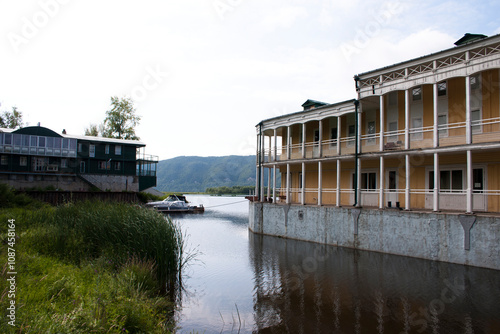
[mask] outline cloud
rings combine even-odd
[[[290,7],[279,8],[272,10],[270,10],[261,22],[261,26],[267,31],[274,31],[280,28],[289,28],[296,23],[300,19],[305,19],[308,15],[306,7],[292,6],[288,6]]]

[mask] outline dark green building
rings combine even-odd
[[[139,141],[87,136],[76,136],[57,133],[47,128],[39,126],[32,126],[15,130],[9,129],[0,129],[0,183],[6,183],[19,190],[37,187],[42,188],[51,187],[62,190],[77,191],[86,191],[97,188],[104,191],[141,191],[156,185],[156,168],[159,157],[145,154],[145,144]]]

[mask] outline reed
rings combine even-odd
[[[171,294],[181,286],[181,272],[187,258],[185,251],[183,236],[180,228],[169,219],[154,211],[127,204],[95,202],[83,202],[85,203],[69,204],[50,210],[32,211],[25,220],[31,225],[30,242],[38,252],[77,264],[95,259],[104,258],[118,267],[134,259],[154,264],[160,292],[164,293],[168,290]]]

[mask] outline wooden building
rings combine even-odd
[[[0,129],[0,182],[9,184],[17,189],[46,188],[74,191],[86,191],[96,189],[104,191],[141,191],[156,185],[156,168],[158,161],[158,157],[144,154],[146,144],[139,141],[87,136],[74,136],[63,134],[59,134],[47,128],[39,126],[32,126],[15,130],[9,129]]]
[[[452,48],[354,76],[357,99],[331,104],[311,100],[305,101],[303,111],[265,120],[257,124],[257,194],[260,200],[291,204],[371,207],[381,209],[399,207],[406,210],[452,211],[465,213],[480,212],[500,213],[500,35],[490,37],[467,34]],[[264,179],[264,169],[270,170],[268,178]],[[277,182],[280,173],[281,185]]]

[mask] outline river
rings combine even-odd
[[[240,197],[216,197],[188,194],[187,199],[194,204],[202,204],[207,208],[204,214],[173,216],[187,236],[188,248],[197,255],[184,272],[181,306],[176,316],[180,333],[467,333],[500,333],[500,272],[491,270],[385,254],[341,248],[254,234],[248,231],[248,202]]]

